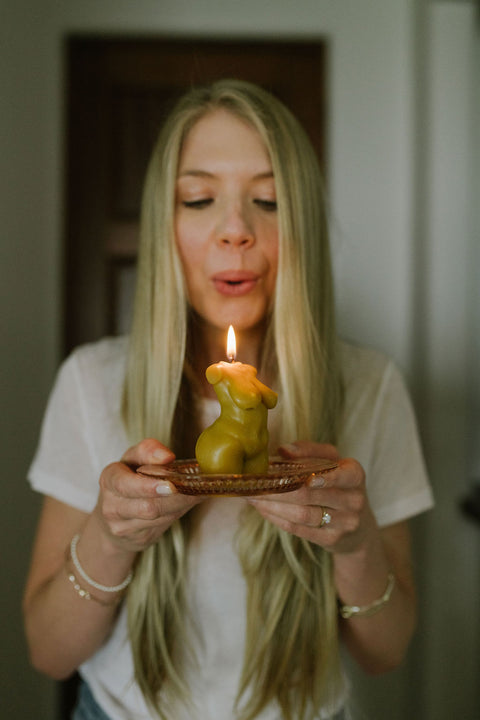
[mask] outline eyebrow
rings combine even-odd
[[[178,176],[178,178],[189,177],[199,177],[214,178],[217,176],[213,173],[203,170],[199,169],[188,169],[181,172]],[[269,170],[269,171],[262,172],[257,174],[252,177],[252,180],[272,179],[274,176],[273,171]]]

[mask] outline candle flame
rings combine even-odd
[[[230,362],[234,361],[236,357],[236,341],[234,329],[232,325],[230,325],[228,330],[227,341],[227,357]]]

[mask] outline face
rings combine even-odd
[[[269,155],[258,133],[250,125],[225,110],[216,110],[199,120],[187,135],[180,158],[176,190],[175,230],[177,244],[183,267],[190,304],[208,326],[223,330],[231,324],[240,331],[247,331],[261,325],[271,306],[275,285],[278,256],[278,234],[275,186]]]

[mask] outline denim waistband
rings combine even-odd
[[[72,715],[72,720],[112,720],[102,709],[95,699],[87,683],[82,682],[80,686],[77,703]]]
[[[79,691],[78,700],[72,716],[71,720],[112,720],[102,709],[96,701],[87,683],[82,681]],[[331,718],[334,720],[345,720],[346,716],[343,710]]]

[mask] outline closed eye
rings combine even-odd
[[[263,209],[268,212],[273,212],[277,210],[277,204],[276,200],[270,200],[258,198],[254,200],[254,203]]]
[[[213,202],[213,198],[204,198],[196,200],[186,200],[182,201],[183,206],[187,208],[198,209],[202,209],[208,206]]]

